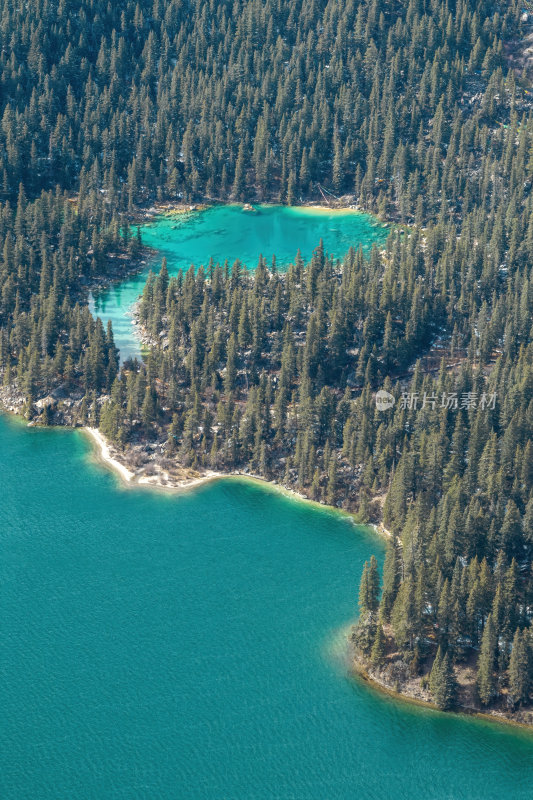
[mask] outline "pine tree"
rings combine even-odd
[[[359,606],[361,613],[368,612],[374,612],[378,609],[380,582],[377,561],[375,556],[371,556],[370,562],[365,561],[359,591]]]
[[[445,652],[439,647],[434,661],[430,675],[430,690],[432,694],[436,705],[442,710],[446,710],[450,708],[454,705],[456,698],[457,688],[453,666],[449,652]]]
[[[361,614],[363,614],[370,611],[369,604],[369,566],[367,561],[365,561],[359,588],[358,603]]]
[[[399,647],[403,650],[407,647],[410,651],[413,649],[416,631],[415,589],[412,577],[408,576],[401,584],[391,613],[391,622],[394,632],[395,639]]]
[[[145,425],[148,425],[154,422],[156,417],[156,404],[153,389],[149,386],[147,386],[145,392],[141,410],[141,414],[142,420]]]
[[[380,610],[384,620],[389,622],[392,609],[398,590],[400,583],[400,556],[398,550],[398,543],[396,537],[392,536],[387,543],[385,559],[383,570],[383,587]]]
[[[496,692],[496,683],[494,673],[494,668],[495,654],[497,642],[497,635],[492,613],[491,611],[487,619],[482,638],[481,647],[478,663],[477,686],[480,699],[483,705],[488,705],[494,697]]]
[[[333,505],[336,499],[337,483],[337,461],[335,456],[332,456],[329,462],[328,476],[327,491],[327,500],[328,504]]]
[[[517,628],[514,636],[509,666],[509,697],[512,703],[514,704],[527,702],[529,695],[531,684],[531,667],[526,636],[526,633]]]
[[[377,560],[373,554],[370,559],[368,578],[368,594],[367,605],[370,611],[374,612],[377,610],[379,601],[380,581]]]
[[[57,419],[101,425],[118,442],[150,436],[186,465],[252,470],[334,504],[340,503],[374,522],[384,494],[384,523],[398,536],[385,560],[382,601],[375,603],[370,564],[365,595],[369,648],[376,638],[375,621],[391,622],[398,648],[411,664],[436,637],[452,658],[475,653],[492,604],[493,643],[488,667],[480,663],[480,681],[490,693],[516,670],[522,646],[511,649],[517,628],[531,630],[533,599],[533,432],[530,407],[533,378],[532,284],[533,211],[528,187],[533,164],[533,103],[501,60],[510,42],[519,40],[520,26],[515,5],[465,4],[451,13],[442,1],[380,9],[374,2],[332,9],[331,4],[311,3],[301,15],[294,0],[254,11],[249,1],[229,16],[226,3],[210,4],[209,21],[196,9],[185,15],[155,3],[149,15],[142,4],[85,4],[81,37],[70,5],[29,2],[7,4],[1,22],[10,53],[0,64],[0,140],[4,157],[0,169],[0,379],[8,392],[22,391],[26,415],[34,416],[37,402],[58,389]],[[383,250],[351,250],[340,260],[329,257],[322,243],[306,265],[298,252],[287,272],[260,259],[256,272],[214,263],[169,277],[166,264],[146,281],[138,321],[153,342],[142,362],[130,358],[121,371],[112,329],[94,319],[87,306],[87,291],[113,278],[117,265],[138,268],[143,249],[140,227],[132,232],[127,214],[175,196],[195,202],[209,195],[288,200],[323,200],[328,187],[337,195],[351,185],[366,210],[391,213],[409,227],[409,236],[392,229]],[[371,391],[380,385],[396,397],[394,407],[379,411]],[[443,355],[438,375],[433,370],[436,351]],[[262,42],[260,55],[251,48],[252,40]],[[43,35],[31,34],[37,18]]]

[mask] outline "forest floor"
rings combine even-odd
[[[505,55],[509,64],[513,69],[518,78],[524,78],[529,84],[533,70],[533,24],[529,21],[525,27],[524,34],[521,38],[508,42],[505,46]]]

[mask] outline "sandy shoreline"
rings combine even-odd
[[[154,490],[172,493],[179,493],[193,489],[202,485],[216,480],[243,479],[261,484],[288,497],[302,501],[323,511],[333,511],[346,517],[354,524],[369,528],[382,537],[392,535],[382,527],[369,523],[359,523],[355,514],[344,509],[318,502],[295,490],[266,479],[259,475],[241,472],[220,472],[209,470],[201,472],[183,470],[183,477],[176,478],[160,468],[152,475],[146,476],[140,475],[130,469],[119,460],[120,454],[107,440],[100,430],[87,426],[81,429],[88,437],[94,449],[94,455],[99,463],[115,472],[126,487],[147,488]]]
[[[146,486],[158,489],[176,491],[195,487],[209,481],[219,478],[224,477],[223,473],[208,471],[199,475],[188,475],[178,479],[173,479],[163,470],[153,475],[147,476],[140,476],[120,461],[115,450],[106,439],[99,429],[86,426],[81,430],[88,435],[95,448],[97,461],[108,467],[117,474],[128,486]]]
[[[126,467],[117,460],[113,458],[110,452],[109,446],[105,439],[97,428],[86,427],[82,430],[86,432],[95,444],[101,461],[107,464],[120,475],[121,478],[127,482],[129,482],[134,478],[134,473],[130,472]]]
[[[316,505],[323,509],[332,509],[339,512],[350,514],[339,509],[315,502],[298,492],[267,480],[258,475],[240,472],[220,472],[209,470],[197,473],[185,475],[181,478],[170,477],[166,471],[161,470],[150,476],[140,476],[131,470],[119,460],[117,451],[107,440],[99,429],[86,426],[81,429],[89,438],[95,449],[95,454],[98,462],[111,469],[129,486],[145,487],[172,492],[186,489],[190,489],[215,480],[234,478],[244,478],[264,484],[287,495]]]
[[[164,470],[158,470],[155,474],[148,476],[142,476],[131,470],[117,458],[118,454],[99,429],[86,426],[81,430],[89,437],[95,449],[96,460],[116,473],[127,486],[145,487],[165,491],[176,492],[186,489],[191,489],[209,482],[216,480],[232,478],[244,478],[267,484],[275,489],[303,500],[309,501],[304,495],[270,482],[256,475],[237,472],[220,472],[207,470],[200,473],[186,474],[182,477],[178,478],[171,476]]]
[[[195,204],[173,203],[155,205],[143,212],[146,218],[150,219],[157,216],[171,216],[180,215],[203,211],[223,205],[237,207],[247,212],[258,210],[257,206],[272,207],[277,207],[281,204],[273,202],[256,202],[252,203],[215,201]],[[378,220],[377,215],[354,204],[346,204],[337,202],[333,205],[322,204],[315,201],[311,201],[291,206],[282,206],[288,209],[313,213],[353,214],[374,216]]]
[[[193,489],[211,481],[226,479],[244,479],[257,482],[288,497],[302,501],[323,511],[335,512],[347,518],[354,524],[369,528],[382,537],[390,535],[380,524],[359,522],[355,513],[345,509],[318,502],[292,488],[276,483],[256,474],[247,472],[221,472],[210,470],[201,471],[183,468],[177,463],[171,473],[153,461],[150,465],[152,471],[148,474],[144,474],[142,469],[136,470],[106,438],[99,429],[90,426],[78,427],[67,423],[53,427],[64,429],[77,430],[87,437],[92,446],[92,458],[115,473],[125,487],[138,488],[146,488],[163,492],[175,493]],[[22,401],[16,405],[6,399],[0,389],[0,412],[17,419],[23,424],[30,425],[22,414]]]
[[[377,534],[381,536],[386,538],[391,539],[393,536],[392,532],[388,529],[381,523],[373,523],[369,526],[372,527]]]
[[[214,480],[237,478],[249,480],[269,486],[272,490],[315,506],[324,511],[334,511],[350,518],[354,524],[358,524],[350,512],[318,503],[293,490],[267,480],[259,476],[243,473],[229,473],[206,471],[202,474],[188,477],[168,483],[161,482],[160,475],[140,477],[117,459],[115,450],[98,429],[87,426],[79,429],[85,434],[93,447],[93,455],[100,464],[112,470],[127,487],[139,487],[166,492],[176,493],[189,490]],[[449,713],[440,711],[433,702],[405,691],[397,691],[369,671],[368,666],[357,658],[351,636],[353,625],[344,627],[341,636],[348,644],[346,655],[348,663],[347,668],[352,678],[361,680],[374,690],[397,701],[407,703],[414,706],[422,706],[440,713]],[[514,718],[498,710],[486,711],[458,704],[454,712],[488,721],[516,727],[532,732],[532,725]],[[365,526],[372,528],[376,534],[383,536],[392,535],[381,525],[372,524]],[[10,416],[25,425],[25,421],[18,413],[8,412]]]

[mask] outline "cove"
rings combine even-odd
[[[3,477],[0,535],[0,701],[3,715],[0,727],[0,795],[11,800],[71,800],[280,799],[317,800],[420,798],[435,800],[521,800],[530,797],[533,774],[533,736],[527,732],[471,718],[447,715],[384,698],[348,676],[344,632],[355,614],[356,588],[363,562],[373,552],[382,558],[382,541],[341,514],[314,507],[243,479],[220,480],[185,495],[122,488],[113,475],[95,463],[82,432],[31,428],[0,416],[0,467]]]
[[[383,245],[390,231],[371,215],[349,210],[332,210],[316,208],[258,205],[255,211],[245,211],[238,205],[222,205],[203,210],[181,214],[161,215],[141,227],[142,242],[157,252],[142,272],[96,294],[91,300],[91,310],[105,322],[111,318],[116,343],[120,350],[122,360],[132,357],[140,357],[140,346],[133,327],[128,312],[141,293],[150,269],[158,271],[163,257],[167,258],[169,273],[174,274],[191,266],[207,265],[210,258],[221,263],[227,259],[230,265],[238,259],[250,269],[254,269],[261,254],[270,262],[274,254],[280,269],[287,267],[295,257],[298,247],[305,261],[309,259],[322,238],[326,250],[337,257],[342,257],[352,245],[357,248],[361,244],[367,251],[374,243]]]

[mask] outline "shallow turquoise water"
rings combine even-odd
[[[6,800],[262,800],[425,799],[518,800],[530,798],[533,775],[533,736],[495,724],[416,708],[385,699],[347,677],[342,630],[353,617],[357,584],[362,564],[372,552],[382,555],[381,541],[343,517],[241,480],[220,481],[181,497],[121,488],[112,474],[90,461],[90,447],[80,432],[29,429],[0,416],[0,467],[3,478],[0,536],[0,797]]]
[[[305,260],[309,259],[322,237],[326,250],[337,257],[342,257],[351,246],[369,248],[374,243],[384,243],[389,231],[371,215],[350,211],[337,212],[284,206],[257,206],[257,212],[244,212],[240,206],[226,205],[180,215],[159,217],[141,228],[143,243],[159,252],[141,273],[111,288],[96,294],[90,308],[105,321],[112,320],[116,343],[120,349],[122,359],[140,355],[140,347],[127,312],[142,292],[150,267],[158,272],[163,256],[167,258],[169,273],[174,274],[193,265],[208,264],[210,257],[222,264],[227,259],[230,265],[238,258],[249,268],[254,269],[261,254],[270,262],[275,254],[279,268],[286,267],[294,258],[299,247]]]

